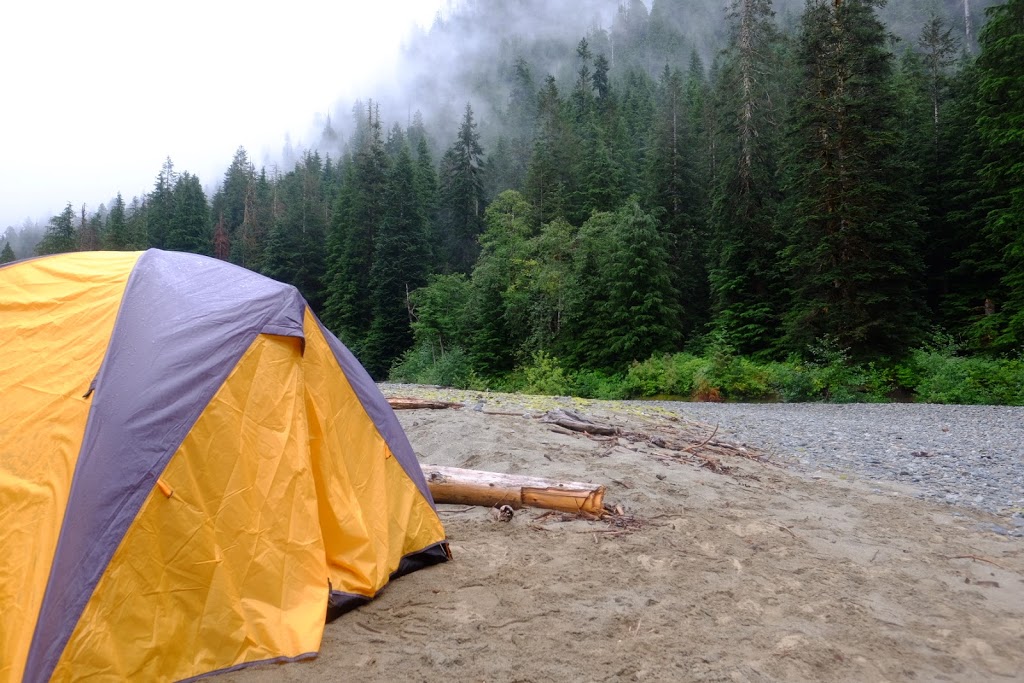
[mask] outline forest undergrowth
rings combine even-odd
[[[411,350],[392,368],[389,379],[393,382],[440,385],[464,389],[487,390],[547,395],[564,395],[607,400],[643,398],[702,401],[829,402],[837,403],[909,401],[927,403],[980,405],[1024,405],[1024,358],[990,358],[960,355],[959,346],[948,336],[939,336],[932,342],[912,351],[907,357],[897,362],[875,361],[863,363],[852,362],[846,352],[827,338],[809,349],[808,361],[795,354],[783,361],[763,361],[740,355],[727,348],[709,348],[700,353],[659,354],[622,370],[571,369],[563,360],[541,351],[534,354],[508,374],[483,377],[474,370],[471,356],[457,346],[442,354],[423,345]]]

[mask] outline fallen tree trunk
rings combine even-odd
[[[516,475],[431,465],[421,465],[435,503],[444,503],[485,506],[506,505],[516,509],[526,506],[543,508],[567,512],[600,515],[604,512],[604,486],[578,482],[566,482]]]
[[[611,425],[595,423],[570,411],[554,410],[542,416],[541,421],[547,423],[554,424],[569,430],[591,434],[612,436],[619,433],[619,429]]]
[[[463,404],[443,401],[435,401],[410,397],[393,397],[386,399],[393,410],[416,409],[458,409],[463,407]]]

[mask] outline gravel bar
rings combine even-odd
[[[791,469],[812,473],[824,471],[871,480],[893,481],[912,487],[920,498],[973,507],[1007,517],[1007,524],[992,530],[1005,535],[1024,536],[1024,407],[913,404],[779,404],[648,402],[630,401],[625,404],[656,405],[685,419],[721,426],[719,432],[737,441],[767,449],[777,460],[788,463]]]
[[[764,449],[794,472],[820,477],[823,472],[859,480],[896,482],[919,498],[983,510],[1004,518],[989,529],[1002,535],[1024,537],[1024,407],[943,405],[907,403],[863,404],[785,403],[717,403],[662,401],[614,401],[609,403],[642,413],[651,408],[675,414],[681,419],[719,426],[719,436]],[[543,412],[575,399],[465,391],[415,385],[384,384],[385,393],[421,395],[495,409]],[[582,401],[578,409],[586,413],[586,404],[599,402]]]

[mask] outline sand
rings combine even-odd
[[[470,409],[398,412],[421,462],[606,484],[608,503],[621,505],[635,525],[569,519],[541,510],[519,510],[510,522],[498,522],[487,508],[439,507],[455,560],[396,580],[373,602],[327,625],[319,657],[310,661],[256,667],[218,677],[222,681],[852,681],[1024,681],[1024,541],[984,531],[982,524],[1001,521],[982,512],[919,501],[893,486],[802,474],[738,457],[723,458],[731,473],[716,473],[641,442],[602,441],[556,432],[532,416],[488,414]],[[684,426],[659,412],[589,402],[578,410],[637,431],[672,430]]]

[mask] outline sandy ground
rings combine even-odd
[[[439,505],[455,560],[396,580],[374,602],[327,625],[319,658],[306,662],[258,667],[218,677],[222,681],[857,681],[1024,681],[1024,541],[979,530],[978,524],[1000,520],[982,513],[921,502],[892,487],[802,475],[735,456],[723,460],[733,471],[725,475],[671,458],[653,446],[557,433],[535,418],[465,410],[401,411],[399,415],[421,462],[607,484],[606,502],[620,505],[639,522],[636,529],[623,529],[604,521],[567,520],[541,510],[520,510],[510,523],[496,521],[488,509]],[[673,430],[681,425],[664,414],[592,403],[579,410],[637,431]]]

